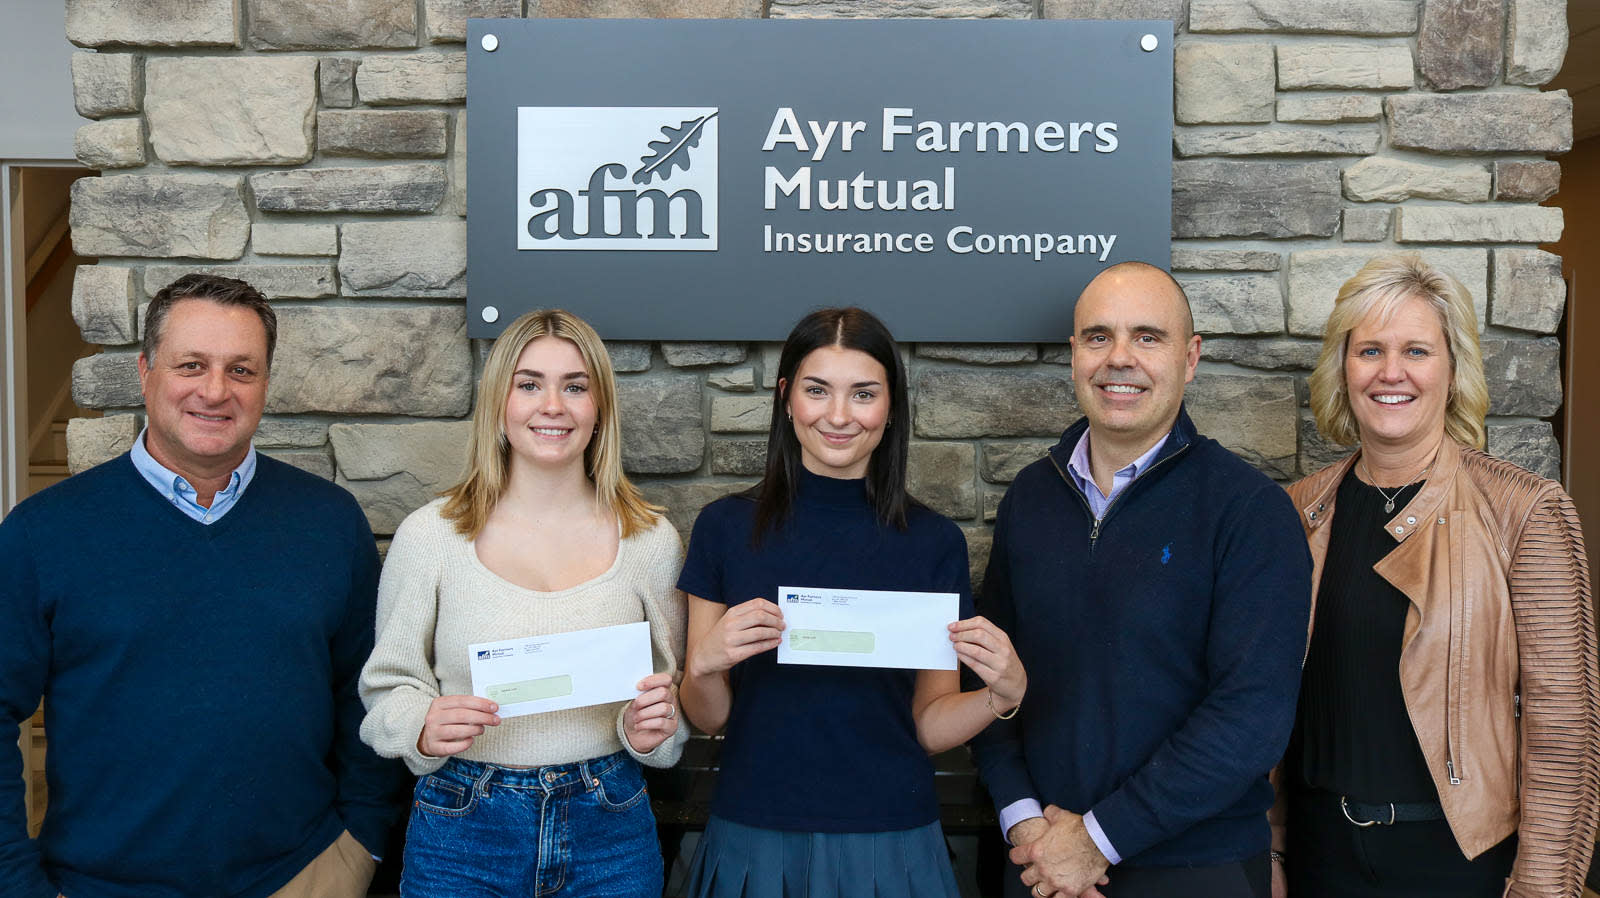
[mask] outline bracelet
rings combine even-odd
[[[1269,850],[1269,854],[1270,862],[1282,865],[1285,863],[1286,855],[1282,852],[1275,850]]]
[[[1020,709],[1020,703],[1004,713],[997,710],[993,704],[993,692],[991,687],[986,698],[986,704],[997,719],[1004,720],[1013,719]]]

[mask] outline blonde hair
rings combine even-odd
[[[563,310],[536,310],[517,318],[495,341],[485,364],[474,409],[467,471],[462,481],[444,493],[443,517],[454,522],[457,532],[476,539],[506,488],[509,475],[510,446],[505,433],[505,409],[518,359],[528,344],[545,335],[563,339],[577,347],[590,378],[590,389],[596,405],[597,431],[591,436],[584,453],[585,470],[596,489],[600,503],[619,518],[624,539],[652,526],[664,509],[648,503],[623,472],[615,374],[607,350],[597,333],[585,321]]]
[[[1356,326],[1376,315],[1380,323],[1386,323],[1404,300],[1420,299],[1438,314],[1446,340],[1452,372],[1445,412],[1445,433],[1459,443],[1482,450],[1486,440],[1484,420],[1489,403],[1473,302],[1469,292],[1456,278],[1425,263],[1417,252],[1376,257],[1341,286],[1324,330],[1319,360],[1309,379],[1311,407],[1320,433],[1343,446],[1359,443],[1359,429],[1349,401],[1344,366],[1349,336]]]

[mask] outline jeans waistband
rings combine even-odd
[[[609,755],[570,763],[532,767],[512,767],[452,757],[435,775],[476,790],[479,794],[487,794],[495,788],[546,791],[592,791],[600,785],[598,777],[631,760],[624,750]]]

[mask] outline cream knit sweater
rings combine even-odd
[[[471,694],[468,644],[649,621],[655,671],[679,674],[685,643],[685,604],[674,584],[681,564],[681,545],[675,528],[663,517],[651,529],[621,540],[612,568],[589,581],[561,591],[543,592],[522,588],[494,574],[478,558],[472,543],[439,514],[445,500],[439,498],[409,515],[396,532],[380,577],[376,646],[361,675],[360,694],[367,710],[360,737],[381,756],[401,758],[419,776],[438,770],[446,759],[422,756],[416,745],[430,702],[440,695]],[[677,761],[689,729],[682,721],[673,737],[648,754],[635,753],[622,734],[622,715],[626,702],[514,717],[486,729],[460,757],[486,763],[527,766],[569,763],[626,750],[644,765],[667,768]]]

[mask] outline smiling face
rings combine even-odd
[[[261,318],[250,308],[220,304],[204,299],[182,299],[171,305],[152,358],[141,353],[137,363],[147,418],[146,448],[157,461],[194,484],[229,475],[244,459],[264,408],[268,384],[267,337]]]
[[[1072,347],[1072,373],[1076,395],[1095,436],[1127,448],[1151,446],[1171,429],[1183,398],[1185,384],[1192,380],[1200,353],[1200,338],[1190,333],[1189,315],[1183,300],[1165,274],[1158,269],[1132,266],[1109,269],[1094,279],[1076,301]]]
[[[882,440],[891,409],[887,374],[883,365],[863,351],[832,346],[812,350],[798,365],[793,384],[779,381],[801,450],[803,466],[814,474],[835,478],[860,478],[866,475],[873,452]]]
[[[511,449],[512,471],[526,464],[560,467],[576,464],[583,471],[585,450],[594,434],[597,418],[597,407],[590,389],[590,374],[576,345],[559,337],[545,336],[533,340],[524,347],[517,360],[505,406],[505,433]]]
[[[1348,335],[1344,371],[1349,403],[1364,445],[1401,450],[1437,443],[1445,431],[1445,414],[1453,372],[1447,341],[1439,314],[1423,300],[1413,297],[1401,300],[1386,318],[1379,310],[1367,316]]]

